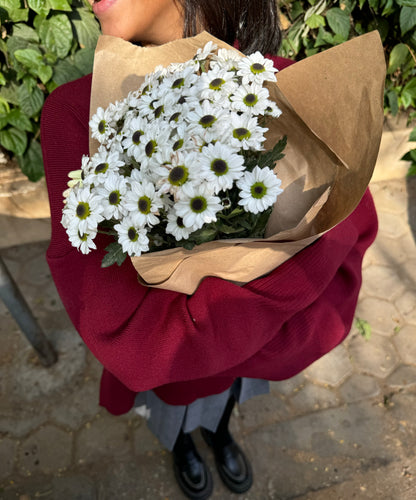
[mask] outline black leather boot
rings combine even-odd
[[[190,435],[181,431],[178,437],[173,450],[174,467],[174,471],[177,482],[183,492],[188,498],[196,500],[203,500],[207,499],[211,496],[213,489],[213,483],[211,473],[200,456]]]
[[[203,437],[206,442],[214,451],[215,461],[218,472],[225,485],[234,493],[243,493],[249,490],[253,482],[253,476],[251,466],[245,454],[234,440],[228,429],[229,420],[235,401],[232,397],[228,403],[216,432],[214,433],[201,427],[201,432]]]

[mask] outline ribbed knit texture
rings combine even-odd
[[[51,210],[52,235],[47,258],[57,289],[74,325],[92,352],[104,366],[100,398],[101,404],[114,414],[124,413],[132,407],[136,392],[153,389],[159,397],[169,404],[188,404],[200,397],[222,392],[239,376],[278,380],[289,378],[332,349],[344,339],[351,327],[361,282],[361,263],[365,251],[376,237],[377,219],[371,196],[368,190],[353,214],[318,240],[265,277],[253,281],[242,287],[214,277],[205,278],[192,296],[169,291],[143,287],[137,282],[136,272],[128,258],[123,265],[102,269],[100,265],[108,239],[101,235],[97,242],[98,249],[85,256],[71,246],[60,222],[62,214],[62,193],[66,187],[68,172],[80,168],[82,154],[88,154],[88,129],[91,80],[91,75],[57,88],[48,98],[42,111],[41,137]],[[288,65],[287,61],[277,57],[277,67]]]

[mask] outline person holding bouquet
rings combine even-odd
[[[193,295],[141,286],[129,258],[120,266],[100,267],[110,240],[106,234],[98,234],[95,240],[96,251],[84,255],[71,245],[62,223],[63,197],[69,172],[79,169],[89,150],[89,116],[91,79],[90,75],[57,88],[47,99],[42,113],[41,136],[51,213],[52,233],[47,258],[58,291],[75,327],[87,345],[104,367],[101,382],[100,403],[116,416],[134,408],[148,418],[148,425],[166,448],[172,451],[175,476],[185,496],[196,499],[208,498],[213,490],[211,474],[195,447],[190,432],[200,426],[204,438],[213,450],[219,475],[227,487],[235,493],[243,493],[251,487],[253,479],[250,462],[227,429],[234,405],[254,396],[268,392],[268,380],[283,380],[296,374],[340,343],[348,333],[352,322],[361,282],[361,263],[365,251],[375,238],[377,221],[371,197],[368,191],[351,215],[316,241],[267,275],[241,286],[215,277],[205,277]],[[149,48],[206,31],[231,45],[237,44],[242,53],[276,54],[281,40],[276,2],[270,0],[89,0],[103,32]],[[273,56],[275,67],[280,70],[292,62]]]

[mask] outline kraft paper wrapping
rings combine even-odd
[[[277,84],[268,84],[270,96],[283,111],[279,119],[268,119],[265,149],[269,149],[286,134],[288,141],[284,158],[276,163],[275,171],[282,180],[283,193],[278,197],[266,229],[265,239],[236,239],[212,241],[195,247],[190,251],[181,247],[142,255],[131,259],[141,284],[192,294],[204,277],[215,276],[242,284],[268,273],[314,241],[349,215],[358,204],[368,185],[375,165],[381,137],[383,121],[383,93],[386,68],[383,49],[378,32],[374,31],[317,54],[286,68],[277,74]],[[204,31],[196,37],[178,40],[159,47],[138,47],[117,37],[101,36],[96,49],[92,81],[91,116],[99,106],[105,108],[111,102],[125,98],[129,91],[138,89],[145,76],[158,65],[166,66],[172,62],[183,62],[193,57],[198,49],[211,40],[219,47],[232,48]],[[98,143],[90,139],[90,155],[97,151]]]

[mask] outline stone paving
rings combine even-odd
[[[366,341],[355,326],[343,344],[291,380],[272,383],[272,393],[246,402],[234,411],[231,429],[253,462],[255,484],[251,490],[240,498],[251,500],[279,499],[324,500],[374,499],[409,500],[416,498],[416,422],[414,416],[416,412],[416,250],[412,230],[416,225],[416,180],[402,178],[373,181],[371,188],[379,214],[380,230],[376,241],[365,257],[362,289],[356,315],[371,325],[371,337]],[[55,289],[44,256],[47,241],[3,248],[0,253],[49,339],[59,352],[59,363],[48,369],[42,367],[5,306],[0,303],[0,499],[95,500],[182,499],[173,476],[170,456],[149,432],[143,419],[133,413],[118,417],[111,416],[97,405],[100,366],[86,349],[71,325]],[[215,488],[214,499],[238,498],[226,491],[215,470],[213,458],[196,431],[194,439],[214,473]]]

